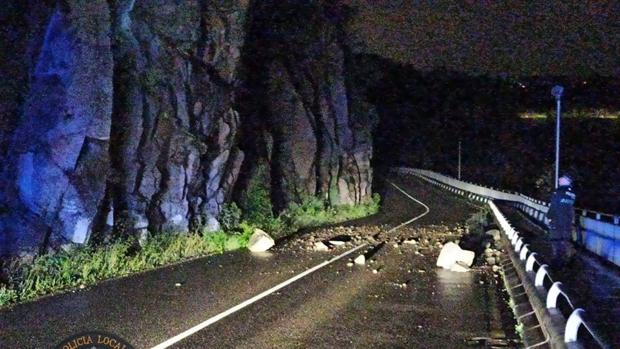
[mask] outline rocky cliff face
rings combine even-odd
[[[249,90],[254,92],[246,102],[252,109],[245,112],[245,133],[251,141],[247,148],[260,149],[263,144],[269,145],[261,154],[251,150],[248,154],[257,157],[266,157],[271,170],[271,186],[275,209],[283,209],[291,202],[298,201],[309,195],[319,195],[332,204],[353,204],[368,199],[371,194],[372,170],[369,163],[373,152],[371,134],[376,117],[371,105],[364,103],[363,90],[357,86],[349,59],[338,24],[340,17],[339,9],[321,5],[317,2],[280,1],[262,3],[254,10],[246,52]],[[250,166],[259,162],[251,161]]]
[[[223,203],[229,200],[235,183],[242,192],[245,181],[237,181],[241,167],[252,169],[258,162],[269,162],[273,201],[279,209],[304,196],[318,194],[333,204],[357,203],[370,196],[373,111],[363,100],[363,93],[349,78],[346,55],[330,11],[315,1],[259,2],[216,0],[173,1],[169,0],[64,0],[57,3],[18,5],[19,11],[34,11],[42,15],[27,18],[30,30],[16,41],[28,40],[23,49],[13,55],[33,57],[33,63],[14,73],[26,82],[23,93],[24,102],[10,113],[15,119],[3,124],[1,139],[5,153],[0,186],[0,255],[90,241],[103,241],[116,236],[145,236],[148,232],[172,231],[183,232],[198,228],[219,229],[217,218]],[[313,19],[300,27],[296,22],[306,15]]]

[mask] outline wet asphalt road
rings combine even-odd
[[[438,270],[434,265],[438,250],[430,250],[419,255],[406,247],[396,248],[387,244],[375,255],[376,263],[371,265],[348,267],[346,258],[336,262],[229,316],[172,346],[178,348],[470,348],[465,342],[472,337],[490,337],[502,331],[501,318],[504,307],[492,275],[482,268],[468,273],[460,273]],[[126,339],[137,348],[150,348],[267,289],[345,251],[344,247],[328,252],[316,252],[294,247],[293,239],[280,244],[268,255],[258,256],[245,251],[198,259],[120,279],[107,281],[89,289],[46,298],[0,311],[0,348],[50,348],[69,335],[83,331],[96,330],[114,333]],[[404,230],[415,236],[417,228],[442,223],[450,226],[461,223],[475,210],[465,202],[413,179],[396,180],[407,192],[431,206],[431,213]],[[421,213],[424,209],[387,186],[384,195],[384,213],[353,223],[357,225],[384,223],[394,225]],[[375,275],[371,269],[380,269]]]

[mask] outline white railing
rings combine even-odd
[[[547,310],[557,309],[559,296],[563,297],[572,311],[565,324],[564,329],[564,343],[569,344],[579,342],[578,333],[580,326],[583,326],[598,345],[602,348],[609,348],[598,336],[592,329],[584,318],[585,311],[580,308],[576,308],[565,291],[562,283],[554,280],[550,274],[548,266],[541,261],[537,253],[530,250],[527,244],[523,244],[523,240],[497,207],[492,201],[487,202],[502,230],[510,241],[515,253],[521,262],[525,264],[525,269],[528,276],[533,279],[534,285],[545,297],[545,306]],[[549,280],[551,286],[546,288],[544,280]]]
[[[548,208],[545,203],[520,194],[513,194],[461,181],[429,171],[405,168],[398,168],[394,171],[403,174],[414,175],[454,193],[466,196],[471,199],[487,203],[491,209],[502,230],[511,244],[520,261],[524,264],[525,270],[536,288],[545,296],[545,306],[547,310],[557,308],[558,300],[560,296],[564,297],[572,311],[565,323],[564,330],[564,341],[566,345],[578,343],[578,330],[582,325],[601,348],[609,348],[597,335],[584,318],[585,313],[583,309],[575,307],[563,287],[562,283],[553,279],[549,272],[547,264],[542,263],[538,254],[530,249],[529,244],[524,243],[523,239],[503,215],[492,200],[501,200],[513,202],[523,205],[522,210],[531,216],[535,217],[544,222],[546,212]],[[548,288],[545,287],[545,279],[552,285]]]
[[[548,226],[546,215],[548,209],[548,204],[519,193],[511,193],[455,179],[441,174],[426,170],[407,168],[400,167],[393,170],[399,173],[419,176],[454,193],[464,195],[476,200],[489,199],[506,201],[543,225]],[[620,217],[584,209],[576,209],[579,228],[574,240],[590,251],[620,266]]]

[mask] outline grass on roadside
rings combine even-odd
[[[140,247],[135,241],[123,240],[99,247],[85,246],[76,247],[70,250],[38,256],[30,263],[18,263],[15,259],[2,267],[7,280],[4,284],[0,282],[0,308],[13,304],[29,301],[45,295],[91,285],[106,279],[121,277],[188,259],[247,247],[249,239],[255,228],[260,228],[277,237],[292,233],[302,228],[342,222],[363,217],[377,212],[379,208],[379,196],[375,195],[369,202],[360,205],[328,207],[320,200],[313,198],[307,198],[300,204],[293,204],[279,216],[264,215],[255,221],[240,221],[240,212],[233,204],[225,209],[225,226],[229,231],[206,232],[207,231],[184,234],[156,234],[151,237]]]
[[[254,228],[245,223],[239,233],[229,234],[222,231],[197,234],[161,234],[153,236],[140,249],[128,241],[119,241],[106,246],[98,247],[83,246],[51,254],[41,255],[28,264],[21,264],[14,262],[6,267],[9,278],[8,285],[0,286],[0,307],[13,303],[31,300],[44,295],[94,284],[105,279],[125,276],[183,260],[245,247]]]
[[[380,205],[380,196],[375,193],[370,201],[357,205],[342,205],[330,207],[326,206],[321,200],[315,197],[305,198],[301,204],[291,204],[281,217],[285,221],[285,225],[294,232],[302,228],[315,227],[322,225],[338,223],[368,216],[378,212]]]

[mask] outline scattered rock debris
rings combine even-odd
[[[369,271],[373,273],[379,273],[381,269],[377,267],[381,258],[381,247],[387,244],[392,248],[389,253],[396,253],[422,259],[427,256],[437,257],[437,265],[445,269],[457,272],[477,271],[481,268],[490,268],[495,274],[501,269],[498,265],[501,258],[501,253],[496,246],[499,242],[500,234],[499,230],[491,229],[485,232],[484,237],[480,243],[484,252],[477,258],[475,252],[459,247],[461,241],[465,241],[470,233],[465,225],[449,226],[442,224],[436,224],[420,227],[404,227],[395,232],[385,233],[393,227],[386,225],[343,226],[321,228],[292,240],[287,243],[300,250],[328,253],[345,246],[350,247],[365,244],[369,245],[355,257],[348,260],[346,266],[350,268],[356,266],[367,266]],[[408,273],[424,273],[429,272],[428,268],[422,269],[413,265],[404,265]]]

